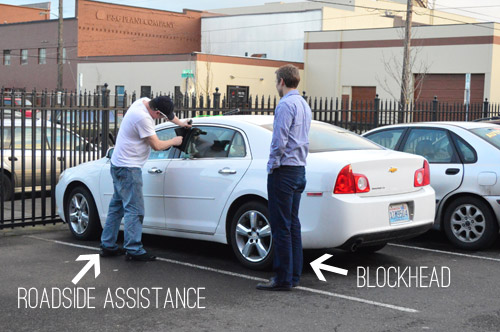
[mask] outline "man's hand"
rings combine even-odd
[[[192,119],[186,119],[184,122],[184,123],[183,127],[187,128],[191,128],[192,126]]]
[[[177,136],[171,139],[172,145],[173,146],[178,146],[182,144],[183,138],[182,136]]]

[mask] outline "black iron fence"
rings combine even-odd
[[[139,97],[134,94],[115,96],[109,94],[109,90],[82,93],[37,91],[17,93],[2,90],[0,101],[0,228],[33,225],[59,222],[56,206],[54,190],[61,172],[70,167],[103,157],[109,147],[113,145],[121,122],[129,105]],[[383,125],[405,122],[436,121],[469,121],[481,118],[499,116],[500,106],[486,101],[481,103],[466,105],[440,102],[436,97],[432,102],[412,103],[403,108],[396,102],[375,99],[364,102],[347,103],[338,99],[310,97],[303,94],[313,111],[313,119],[330,123],[360,133]],[[181,118],[234,114],[233,109],[238,108],[237,114],[272,115],[279,100],[273,96],[252,96],[246,101],[231,101],[217,91],[210,96],[171,96],[175,101],[177,115]]]

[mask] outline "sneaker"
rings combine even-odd
[[[126,252],[126,250],[122,248],[114,249],[116,250],[108,250],[110,249],[101,248],[100,252],[100,256],[103,257],[107,257],[120,256],[125,254]]]
[[[154,261],[156,260],[156,256],[146,253],[139,255],[135,255],[129,254],[127,251],[126,256],[126,261]]]

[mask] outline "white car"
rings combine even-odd
[[[143,227],[145,233],[218,242],[231,245],[235,254],[243,265],[257,269],[264,268],[272,264],[272,240],[267,207],[267,178],[266,167],[272,134],[273,116],[248,115],[194,118],[193,129],[186,134],[184,147],[152,152],[143,169],[145,212]],[[363,249],[368,252],[381,249],[387,241],[419,235],[432,227],[435,210],[435,194],[429,183],[428,163],[422,157],[384,149],[368,140],[346,130],[322,122],[312,121],[310,133],[310,152],[306,169],[307,184],[301,201],[300,216],[304,249],[323,248]],[[85,239],[97,235],[105,220],[113,190],[110,168],[110,159],[107,157],[66,170],[61,176],[56,191],[58,212],[76,238]],[[160,139],[170,139],[176,135],[174,124],[166,123],[155,127]]]
[[[459,248],[470,250],[478,250],[490,247],[498,237],[500,217],[500,126],[491,123],[469,122],[430,122],[426,123],[400,124],[381,127],[368,132],[362,135],[385,147],[396,150],[421,155],[429,161],[431,174],[431,185],[436,191],[436,217],[435,228],[443,230],[450,241]]]

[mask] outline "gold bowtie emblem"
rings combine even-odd
[[[389,172],[393,173],[397,171],[398,169],[394,167],[391,167],[389,170]]]

